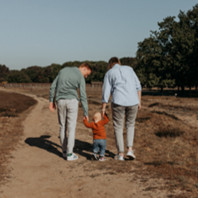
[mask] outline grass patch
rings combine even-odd
[[[148,106],[149,107],[159,106],[160,103],[156,102],[157,103],[153,103]]]
[[[175,163],[176,162],[168,161],[167,162],[161,161],[154,161],[150,162],[146,162],[143,164],[153,166],[155,167],[160,166],[166,164],[173,166]]]
[[[151,162],[147,162],[143,164],[148,165],[149,165],[157,167],[158,166],[160,166],[164,163],[161,161],[155,161]]]
[[[156,132],[155,131],[155,135],[161,138],[165,137],[166,138],[170,137],[173,138],[178,137],[184,134],[184,131],[181,130],[177,128],[169,128],[171,129],[167,128],[162,128],[162,129]]]
[[[161,111],[163,112],[159,111],[152,111],[152,113],[157,113],[158,114],[167,116],[175,120],[179,120],[177,117],[171,114],[169,114],[165,112]]]
[[[12,108],[11,109],[7,108],[9,109],[3,108],[1,108],[0,111],[0,116],[3,117],[17,117],[16,109]]]
[[[136,121],[140,123],[144,123],[142,122],[146,121],[150,119],[150,117],[143,117],[141,118],[137,118]]]

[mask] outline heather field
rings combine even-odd
[[[15,197],[25,198],[28,197],[83,197],[135,197],[140,198],[145,197],[182,198],[197,197],[198,191],[198,98],[167,96],[155,96],[143,95],[142,100],[142,108],[138,113],[134,144],[135,153],[138,159],[132,161],[127,159],[123,162],[116,161],[113,159],[116,152],[112,122],[111,115],[111,108],[108,104],[107,112],[111,121],[106,127],[107,135],[107,141],[106,162],[101,162],[91,161],[90,158],[92,151],[92,137],[91,130],[85,128],[82,122],[83,113],[80,107],[76,132],[75,153],[79,154],[79,160],[72,162],[68,162],[63,159],[59,142],[57,117],[56,113],[51,113],[48,109],[48,88],[32,89],[14,88],[0,88],[0,197],[6,198]],[[100,110],[101,106],[101,88],[97,87],[92,89],[89,87],[87,91],[89,106],[89,115],[90,119],[95,111]]]

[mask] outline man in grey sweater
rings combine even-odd
[[[79,158],[73,151],[75,139],[75,132],[78,113],[78,101],[80,100],[84,112],[84,116],[88,118],[88,108],[86,92],[86,85],[85,80],[91,73],[91,69],[87,63],[83,63],[78,67],[66,67],[61,70],[56,77],[51,85],[50,89],[49,98],[50,103],[49,108],[53,113],[55,110],[57,105],[59,125],[60,125],[60,140],[62,147],[63,157],[69,160],[75,160]],[[79,99],[77,91],[79,88],[80,94],[80,99]],[[68,138],[67,135],[67,129],[68,131]]]

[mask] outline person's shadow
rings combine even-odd
[[[39,137],[30,137],[25,140],[25,143],[29,144],[28,145],[37,147],[45,150],[49,152],[58,155],[56,156],[62,157],[62,153],[58,150],[58,148],[61,149],[61,146],[47,139],[51,137],[52,136],[47,135],[43,135]]]
[[[75,143],[74,152],[79,154],[80,155],[85,157],[89,160],[93,160],[93,155],[92,157],[93,149],[93,144],[87,143],[89,142],[84,142],[80,140],[77,140],[76,138]],[[108,157],[114,158],[115,155],[111,152],[108,150],[105,151],[105,156]],[[92,154],[89,154],[90,152]],[[87,153],[88,151],[89,153]]]
[[[25,144],[26,142],[28,145],[37,147],[43,149],[60,157],[63,158],[62,153],[59,149],[61,150],[61,146],[49,140],[48,139],[52,136],[47,135],[43,135],[39,137],[30,137],[25,140]],[[93,159],[92,158],[92,153],[91,155],[93,149],[93,145],[87,142],[86,142],[79,140],[76,139],[75,142],[74,152],[79,154],[79,155],[83,156],[89,160]],[[106,151],[106,157],[114,157],[114,154],[107,150]]]

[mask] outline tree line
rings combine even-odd
[[[163,21],[158,23],[159,29],[158,31],[152,31],[150,37],[145,39],[138,44],[138,48],[136,58],[138,67],[137,69],[143,85],[149,87],[159,87],[162,89],[165,87],[179,87],[182,91],[186,87],[198,87],[198,22],[198,4],[191,9],[185,13],[181,11],[180,12],[177,19],[174,17],[166,17]]]
[[[65,67],[72,67],[76,66],[77,67],[83,63],[84,62],[76,61],[68,62],[66,62],[61,65],[59,64],[52,64],[49,66],[44,67],[36,66],[32,66],[24,69],[18,70],[9,70],[9,68],[4,65],[0,65],[0,82],[7,81],[5,82],[12,83],[50,83],[53,81],[60,70]],[[87,83],[92,83],[90,82],[97,81],[102,82],[105,74],[108,68],[108,63],[104,61],[86,61],[90,66],[92,70],[92,73],[86,80]],[[132,66],[133,62],[134,62],[135,58],[121,58],[120,60],[127,63],[127,64]]]
[[[138,48],[136,53],[136,57],[124,57],[120,59],[122,64],[132,66],[141,81],[142,86],[148,88],[157,87],[162,89],[168,87],[174,88],[177,87],[182,90],[186,87],[190,88],[194,87],[198,88],[198,77],[197,79],[198,71],[198,4],[186,12],[180,11],[177,18],[174,16],[167,16],[162,22],[158,22],[159,29],[156,31],[152,31],[149,37],[138,43]],[[51,83],[61,69],[70,66],[78,66],[83,62],[77,61],[66,62],[61,65],[59,64],[52,64],[46,67],[34,66],[19,70],[9,70],[9,68],[4,65],[0,65],[0,82],[5,81],[12,83]],[[104,61],[86,61],[92,69],[92,74],[86,79],[88,84],[94,81],[103,81],[104,76],[108,68],[108,63]]]
[[[66,62],[62,65],[58,64],[52,64],[48,66],[44,67],[36,66],[32,66],[24,69],[18,70],[9,70],[9,68],[4,65],[0,65],[0,82],[7,81],[5,82],[12,83],[50,83],[53,81],[60,70],[65,67],[74,67],[74,66],[78,67],[78,66],[83,63],[79,61],[75,61],[71,62]],[[86,61],[90,66],[92,70],[92,75],[91,75],[86,79],[87,83],[91,83],[93,81],[102,81],[104,77],[104,75],[107,70],[108,65],[107,62],[103,61],[96,61],[98,62],[90,61]]]

